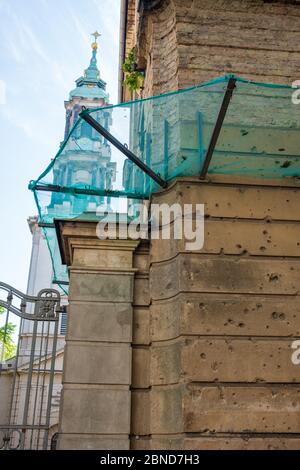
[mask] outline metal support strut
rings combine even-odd
[[[80,117],[88,123],[99,133],[120,151],[126,156],[151,178],[162,187],[166,188],[168,183],[150,168],[140,159],[124,145],[117,139],[89,114],[88,110],[83,107]]]
[[[219,113],[211,138],[206,154],[203,166],[200,175],[200,179],[205,179],[208,171],[209,167],[218,138],[224,121],[229,104],[232,97],[233,90],[236,86],[236,78],[230,78],[228,82],[227,86]]]

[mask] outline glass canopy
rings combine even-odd
[[[103,214],[112,211],[126,213],[130,199],[148,199],[152,192],[162,189],[160,184],[119,149],[87,122],[83,115],[88,115],[126,148],[149,169],[167,184],[179,176],[200,176],[207,162],[209,174],[240,175],[264,179],[277,179],[300,176],[300,149],[299,145],[300,115],[300,105],[293,104],[292,95],[295,90],[289,86],[251,82],[231,75],[220,78],[204,84],[176,92],[113,106],[88,110],[80,115],[69,135],[48,167],[36,181],[31,181],[29,187],[34,193],[40,219],[50,251],[53,264],[54,281],[66,288],[68,280],[66,269],[61,262],[53,220],[77,218],[94,219],[96,214]],[[228,83],[233,80],[236,86],[225,107],[224,98],[228,92]],[[220,119],[223,110],[224,117]]]

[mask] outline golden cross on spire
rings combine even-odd
[[[102,35],[99,33],[97,32],[99,31],[96,31],[90,35],[94,36],[95,40],[92,44],[92,48],[95,49],[99,48],[98,47],[98,43],[97,42],[98,38]]]

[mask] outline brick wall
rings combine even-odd
[[[136,24],[135,40],[140,53],[139,61],[142,66],[146,66],[146,76],[144,96],[155,94],[186,87],[203,82],[226,73],[233,73],[252,80],[288,84],[299,78],[300,58],[300,6],[294,2],[267,2],[260,0],[164,0],[158,9],[144,12]],[[131,31],[128,35],[128,42],[132,43]]]

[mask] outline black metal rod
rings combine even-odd
[[[31,189],[35,191],[56,192],[61,193],[65,193],[77,195],[91,195],[103,197],[125,197],[129,199],[149,199],[149,197],[142,194],[138,193],[123,191],[108,190],[94,189],[81,188],[60,186],[51,184],[35,184]]]
[[[69,282],[68,281],[52,280],[52,284],[59,285],[64,285],[69,286]]]
[[[150,168],[140,159],[117,139],[90,115],[87,110],[83,110],[80,114],[80,117],[88,123],[98,132],[113,145],[126,156],[134,163],[140,168],[150,177],[162,187],[165,188],[167,187],[167,182],[163,179],[156,173]]]
[[[203,166],[200,175],[200,179],[205,179],[207,174],[212,157],[225,117],[232,95],[234,89],[236,85],[236,78],[230,78],[227,85],[227,88],[224,95],[222,103],[216,123],[211,138],[206,154]]]

